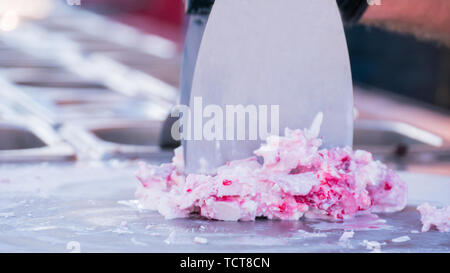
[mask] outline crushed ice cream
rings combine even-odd
[[[252,221],[259,217],[265,217],[269,219],[297,220],[303,217],[341,219],[347,219],[361,213],[394,212],[404,209],[407,201],[407,186],[391,169],[382,163],[373,159],[371,153],[361,150],[352,151],[351,147],[327,149],[321,148],[322,140],[318,137],[321,120],[316,118],[310,129],[300,130],[285,129],[285,136],[270,136],[262,146],[254,152],[255,156],[246,159],[231,161],[220,167],[213,175],[195,174],[184,175],[182,148],[176,149],[173,162],[157,166],[140,163],[140,169],[137,175],[139,181],[136,195],[142,208],[156,210],[168,219],[188,217],[192,214],[199,214],[210,219],[233,221]],[[259,163],[257,156],[263,159],[263,164]]]
[[[346,241],[352,238],[353,238],[354,234],[354,231],[345,231],[341,236],[339,239],[339,241]]]
[[[423,225],[422,228],[422,232],[426,232],[435,227],[438,231],[445,232],[450,232],[450,206],[444,207],[440,209],[431,205],[427,203],[425,203],[417,207],[417,209],[420,213],[421,217],[421,221]]]
[[[402,237],[398,237],[391,240],[392,242],[397,243],[407,242],[408,241],[412,239],[408,236],[400,236]]]
[[[385,242],[381,243],[377,241],[371,241],[365,240],[360,244],[366,247],[366,249],[371,250],[372,253],[381,253],[381,246],[386,244]]]
[[[201,237],[195,237],[193,241],[195,242],[193,243],[201,244],[205,244],[209,241],[205,238]]]

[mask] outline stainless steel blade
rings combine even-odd
[[[183,105],[189,105],[190,96],[194,72],[199,50],[203,35],[206,25],[208,19],[208,15],[191,15],[189,21],[188,32],[187,30],[182,66],[181,71],[180,92],[181,90],[180,103]]]
[[[321,134],[325,147],[352,145],[353,121],[352,111],[353,101],[351,73],[348,52],[340,14],[335,0],[216,0],[204,33],[195,69],[190,100],[191,114],[196,111],[193,101],[195,97],[202,97],[204,107],[211,105],[218,105],[225,111],[225,105],[279,105],[280,117],[279,123],[280,133],[284,133],[284,128],[308,128],[317,112],[324,112],[324,117]],[[186,169],[188,173],[199,172],[208,173],[228,161],[248,157],[260,144],[261,140],[187,140],[184,144]],[[227,129],[224,122],[224,136]],[[203,124],[209,119],[203,119]],[[190,127],[195,129],[195,124]]]
[[[183,59],[181,70],[180,89],[180,105],[189,105],[190,96],[194,71],[201,42],[208,18],[208,15],[191,15],[189,19],[188,32],[187,30],[186,36]],[[159,140],[159,145],[162,147],[175,147],[180,144],[175,139],[180,139],[179,133],[171,129],[178,119],[178,117],[169,116],[164,123]],[[185,146],[184,140],[182,140],[182,145]]]

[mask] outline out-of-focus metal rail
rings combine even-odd
[[[39,120],[29,117],[24,118],[11,118],[7,121],[0,121],[0,162],[14,163],[27,161],[28,162],[42,162],[75,160],[75,153],[72,147],[59,136],[51,127]]]
[[[177,88],[152,74],[139,71],[135,66],[142,67],[142,61],[154,60],[148,63],[148,67],[161,67],[168,64],[175,65],[178,58],[175,44],[161,37],[142,33],[132,28],[91,13],[60,6],[46,20],[26,23],[13,32],[0,34],[0,94],[2,98],[0,105],[0,120],[5,123],[0,129],[0,161],[24,162],[73,159],[76,154],[79,159],[105,159],[113,157],[128,158],[155,156],[164,152],[159,148],[157,136],[163,121],[168,114],[172,105],[177,101]],[[63,149],[52,140],[56,136],[65,140],[65,145],[70,148],[71,156],[66,156],[68,150]],[[117,60],[107,54],[115,51],[118,57],[128,56],[136,62],[123,63],[128,59]],[[40,133],[45,126],[47,134]],[[122,141],[126,136],[131,141]],[[102,35],[108,32],[114,35]]]

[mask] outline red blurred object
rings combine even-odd
[[[82,6],[114,18],[120,21],[134,26],[142,30],[152,33],[157,34],[181,44],[183,40],[184,8],[183,0],[82,0]]]
[[[182,25],[184,16],[183,1],[181,0],[152,0],[151,8],[148,12],[148,15],[160,20],[165,21],[172,24],[178,25]]]

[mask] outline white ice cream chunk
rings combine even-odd
[[[410,240],[412,239],[408,236],[403,236],[396,238],[392,239],[392,242],[396,243],[400,243],[405,242]]]
[[[427,203],[425,203],[417,207],[417,209],[421,215],[421,220],[423,225],[422,228],[422,232],[427,232],[433,227],[442,232],[450,232],[450,206],[444,207],[439,209]]]
[[[201,244],[205,244],[209,241],[205,238],[201,237],[195,237],[193,241],[195,242],[193,243]]]
[[[341,236],[339,240],[339,241],[343,242],[341,241],[346,241],[352,238],[353,238],[354,234],[354,231],[345,231]]]

